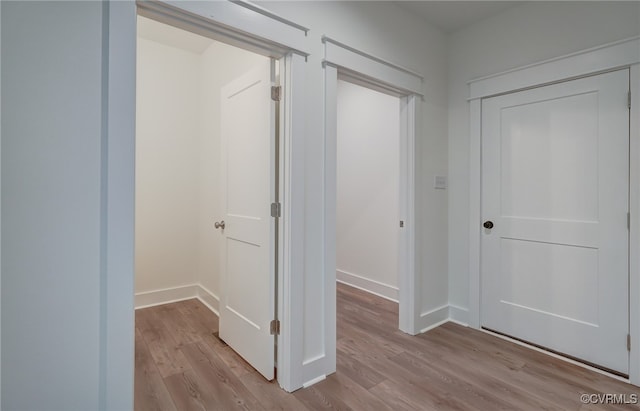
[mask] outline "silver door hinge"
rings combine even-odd
[[[630,214],[628,211],[627,216],[627,229],[630,230],[630,222],[631,224],[630,218]]]
[[[628,107],[630,110],[631,106],[631,91],[628,91]]]
[[[271,89],[271,99],[278,102],[281,101],[281,95],[282,87],[280,86],[272,86]]]
[[[270,334],[273,335],[279,335],[280,333],[280,321],[278,320],[272,320],[270,323]]]
[[[281,217],[281,204],[279,203],[271,203],[271,217]]]
[[[627,350],[630,351],[631,349],[631,339],[630,334],[627,334]]]

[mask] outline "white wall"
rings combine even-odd
[[[339,79],[337,91],[337,151],[336,272],[338,280],[397,301],[398,297],[399,161],[400,99]]]
[[[431,183],[434,175],[447,175],[447,135],[446,36],[419,18],[389,2],[262,2],[263,7],[310,28],[307,38],[307,48],[311,53],[306,64],[305,105],[306,134],[304,140],[306,154],[305,163],[304,288],[303,380],[307,381],[323,373],[329,373],[334,370],[329,349],[334,346],[325,331],[336,323],[325,314],[331,311],[324,303],[323,242],[323,180],[324,74],[322,66],[324,51],[321,36],[326,35],[357,48],[411,69],[423,75],[425,79],[423,89],[425,97],[418,115],[422,125],[416,136],[417,153],[416,198],[417,242],[416,261],[418,285],[421,290],[418,311],[424,314],[420,320],[428,323],[434,319],[433,313],[441,314],[444,306],[446,311],[448,287],[447,268],[447,191],[434,190]]]
[[[449,304],[461,308],[452,310],[455,319],[467,322],[466,310],[468,306],[468,243],[469,139],[468,80],[578,51],[640,34],[640,2],[531,2],[507,10],[503,13],[452,34],[448,41],[449,88]]]
[[[105,193],[101,181],[103,162],[102,139],[103,103],[103,5],[98,2],[2,2],[2,162],[2,311],[2,410],[96,410],[104,402],[106,369],[100,367],[106,337],[104,328],[101,259],[104,255],[101,221],[101,212]],[[126,371],[121,376],[122,381],[132,381]],[[130,393],[125,390],[119,393],[126,400]],[[125,297],[120,304],[126,308],[129,302]]]
[[[139,17],[141,35],[138,39],[138,56],[136,156],[136,292],[139,305],[160,303],[176,298],[195,297],[199,290],[194,284],[206,289],[199,294],[216,310],[219,290],[219,264],[221,241],[220,231],[213,228],[213,223],[221,219],[219,195],[220,161],[220,94],[222,86],[264,61],[266,57],[214,41]]]
[[[200,141],[200,55],[142,38],[138,38],[136,130],[136,254],[135,262],[136,280],[135,288],[138,293],[194,284],[196,280],[199,245],[198,224],[200,185],[199,177]]]

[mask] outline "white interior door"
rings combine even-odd
[[[629,113],[627,105],[629,86],[629,70],[621,70],[590,77],[486,99],[482,102],[482,213],[484,222],[493,222],[493,229],[484,228],[482,235],[482,295],[481,318],[482,326],[624,374],[628,374],[628,259]]]
[[[219,331],[220,337],[268,380],[274,378],[274,336],[270,334],[270,321],[274,318],[275,296],[275,223],[270,214],[270,205],[275,199],[275,105],[270,96],[273,74],[273,62],[269,62],[240,77],[223,87],[221,96],[222,166],[221,198],[224,217],[221,280]]]

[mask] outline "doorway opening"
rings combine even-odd
[[[401,233],[400,204],[400,118],[401,102],[398,96],[381,92],[355,83],[338,76],[336,100],[336,307],[337,369],[347,372],[348,368],[366,368],[366,361],[360,362],[360,357],[349,354],[354,348],[373,353],[399,331],[399,245]]]
[[[339,78],[337,83],[336,204],[336,280],[340,283],[386,299],[393,303],[388,307],[395,312],[393,323],[398,324],[398,251],[400,223],[400,100],[397,96],[383,93]],[[345,292],[348,288],[338,285],[338,294]]]
[[[328,329],[326,342],[327,352],[333,364],[348,363],[349,357],[338,359],[342,342],[337,340],[344,337],[349,330],[349,322],[360,325],[358,307],[349,307],[343,303],[352,298],[345,292],[349,290],[364,296],[361,300],[374,299],[373,305],[389,305],[386,313],[388,329],[383,332],[390,337],[400,331],[414,336],[423,328],[417,306],[419,287],[416,283],[415,263],[415,157],[416,113],[419,109],[422,78],[415,73],[331,39],[324,36],[325,49],[325,135],[326,139],[325,160],[325,198],[324,235],[326,288]],[[358,121],[375,123],[375,116],[386,120],[376,128],[390,127],[391,133],[397,135],[397,163],[390,157],[381,157],[396,167],[397,178],[390,177],[383,172],[376,179],[388,178],[397,182],[397,188],[391,186],[390,190],[395,192],[397,211],[379,218],[395,222],[388,225],[388,232],[395,232],[397,243],[383,244],[380,248],[394,248],[398,251],[395,257],[386,255],[393,268],[386,270],[397,273],[397,286],[389,284],[390,279],[363,279],[363,275],[356,276],[339,274],[337,242],[342,227],[338,227],[338,173],[341,168],[343,173],[353,171],[353,164],[339,165],[339,148],[345,141],[339,141],[339,123],[345,120],[347,125],[352,121],[357,125]],[[362,100],[355,99],[350,115],[339,115],[339,95],[347,96],[349,90],[370,95]],[[369,93],[378,93],[387,100],[386,115],[372,111],[368,116],[362,112],[366,106],[362,101],[377,95]],[[370,290],[379,294],[386,293],[387,297],[383,298],[337,283],[336,280],[356,282],[360,288],[377,286],[377,290]],[[371,253],[370,247],[356,244],[366,260]],[[366,141],[355,148],[361,151],[371,149],[370,144]],[[380,320],[375,314],[370,317],[375,329]],[[383,344],[378,338],[363,338],[365,346],[376,339]],[[369,230],[365,235],[374,237],[379,234],[364,225]],[[361,218],[362,212],[352,212],[353,218]],[[368,183],[374,186],[380,182],[370,178]],[[397,295],[397,303],[385,299]],[[388,119],[388,114],[398,113],[396,118]],[[369,193],[380,194],[375,188],[371,188]],[[344,190],[341,196],[354,194]],[[389,234],[385,240],[392,240],[393,234]],[[362,182],[355,189],[364,189]],[[379,331],[370,330],[373,336]],[[345,221],[345,227],[353,222]],[[362,346],[359,351],[368,350]]]
[[[375,293],[385,295],[385,298],[376,297],[381,303],[388,304],[392,327],[391,332],[401,331],[414,336],[423,328],[421,316],[417,307],[419,287],[416,283],[415,266],[415,157],[416,113],[420,106],[419,102],[422,78],[415,73],[331,39],[325,36],[326,56],[334,56],[325,60],[325,120],[326,140],[325,163],[325,258],[327,299],[329,303],[326,313],[331,325],[327,334],[328,354],[333,356],[332,363],[337,363],[338,338],[344,330],[338,322],[342,303],[348,297],[338,289],[337,281],[350,281],[360,288],[376,288]],[[383,129],[389,126],[392,133],[397,135],[397,162],[391,156],[383,158],[397,170],[397,179],[381,173],[392,184],[388,190],[397,192],[387,200],[398,199],[385,207],[397,208],[397,212],[390,212],[388,216],[378,217],[390,222],[386,229],[391,233],[395,230],[396,244],[392,242],[394,234],[388,234],[381,248],[394,248],[397,254],[395,258],[386,253],[387,263],[391,266],[378,275],[387,275],[386,279],[368,279],[356,273],[339,273],[337,242],[342,227],[338,227],[338,193],[339,168],[351,167],[351,164],[339,165],[339,148],[343,142],[339,140],[339,123],[346,119],[347,124],[360,118],[365,122],[376,122],[375,116],[387,119],[379,128]],[[386,115],[374,112],[363,115],[362,111],[366,105],[356,99],[350,116],[338,115],[339,94],[347,95],[349,90],[363,92],[371,97],[379,95],[387,99]],[[357,245],[366,260],[371,253],[370,247]],[[364,235],[376,237],[378,233],[364,225],[368,232]],[[396,273],[397,285],[387,284],[393,280],[388,271]],[[351,211],[353,218],[360,218],[362,213]],[[386,299],[397,295],[397,304]],[[397,117],[388,120],[389,113],[397,113]],[[368,184],[379,184],[374,179],[370,179]],[[366,141],[362,150],[370,149]],[[369,189],[375,195],[380,192],[375,189]],[[340,195],[353,195],[347,191]],[[398,187],[392,187],[395,179]],[[345,227],[353,222],[345,221]]]
[[[271,204],[278,204],[278,101],[272,97],[272,87],[277,87],[279,61],[138,15],[136,138],[135,249],[136,365],[136,408],[155,409],[160,405],[147,402],[179,398],[187,387],[174,381],[177,377],[192,381],[206,381],[208,371],[197,364],[205,356],[212,356],[231,371],[238,366],[257,374],[256,370],[268,380],[274,379],[276,337],[270,331],[270,322],[276,319],[278,216],[271,215]],[[201,383],[203,402],[208,398]],[[258,284],[251,276],[262,279]],[[149,392],[162,392],[157,397]]]

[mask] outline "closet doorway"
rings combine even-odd
[[[278,88],[278,61],[150,19],[139,16],[137,54],[135,265],[136,310],[196,298],[219,318],[218,326],[209,331],[227,344],[268,380],[275,377],[275,337],[271,331],[271,323],[277,318],[276,307],[277,215],[272,215],[272,203],[278,203],[278,99],[273,97],[273,87]],[[184,365],[182,349],[196,338],[189,326],[189,314],[185,312],[181,319],[173,319],[174,328],[165,324],[136,326],[138,335],[147,342],[173,338],[175,363]],[[167,363],[167,350],[149,350],[155,362]]]
[[[340,79],[337,84],[337,130],[336,255],[336,277],[339,282],[398,303],[398,248],[400,224],[399,210],[400,162],[400,98]]]
[[[336,283],[337,369],[348,374],[350,369],[367,368],[367,362],[360,354],[352,351],[355,346],[372,355],[380,347],[386,345],[389,338],[395,341],[399,320],[398,300],[400,223],[400,98],[339,78],[337,82],[336,135]]]

